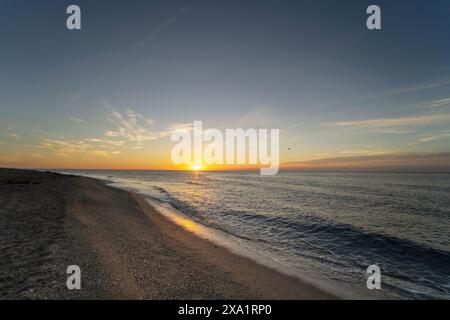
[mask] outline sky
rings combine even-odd
[[[158,1],[0,0],[0,166],[38,168],[177,169],[170,159],[171,147],[170,135],[175,128],[191,126],[194,120],[202,120],[205,128],[279,128],[281,168],[325,170],[399,170],[450,171],[450,0],[417,1],[311,0],[244,1],[226,0]],[[375,3],[381,8],[382,30],[366,29],[366,7]],[[66,7],[75,3],[81,7],[81,30],[67,30]]]

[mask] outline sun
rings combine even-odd
[[[195,164],[191,165],[191,170],[194,171],[199,171],[203,170],[203,166],[200,164]]]

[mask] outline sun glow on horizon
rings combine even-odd
[[[201,171],[205,169],[205,167],[201,164],[195,164],[191,165],[191,170],[194,171]]]

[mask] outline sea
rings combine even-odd
[[[257,172],[126,171],[76,170],[55,170],[61,173],[81,175],[102,179],[112,186],[139,193],[145,197],[159,212],[197,235],[219,243],[237,254],[245,255],[281,272],[298,277],[343,298],[356,299],[450,299],[450,173],[342,173],[282,172],[274,176],[262,176]],[[380,269],[380,289],[369,289],[366,282],[374,280],[368,267],[375,265]]]

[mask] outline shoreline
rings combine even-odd
[[[237,238],[233,235],[231,235],[222,230],[211,227],[203,224],[192,217],[173,207],[168,203],[159,203],[159,201],[146,195],[135,192],[131,192],[145,201],[158,213],[166,219],[180,227],[186,232],[214,245],[215,248],[220,247],[230,254],[245,258],[260,266],[266,267],[270,270],[292,278],[298,279],[299,281],[336,298],[343,299],[368,299],[369,297],[357,293],[349,289],[343,292],[329,282],[311,277],[294,268],[284,265],[263,253],[265,252],[256,251],[249,243],[245,243],[245,240]]]
[[[14,206],[26,217],[30,210],[23,202],[30,193],[36,197],[31,205],[35,213],[40,215],[39,223],[49,226],[58,236],[43,232],[35,234],[32,227],[20,245],[25,251],[22,257],[6,260],[0,266],[2,273],[16,273],[18,260],[28,261],[30,266],[24,265],[21,273],[16,275],[23,280],[18,291],[12,279],[0,279],[0,298],[63,299],[266,299],[336,299],[338,298],[295,277],[287,275],[258,263],[249,258],[235,254],[226,248],[192,233],[159,212],[141,195],[110,186],[99,180],[92,178],[26,170],[0,169],[0,179],[2,191],[1,202],[8,204],[0,212],[1,223],[10,229],[0,239],[2,248],[10,248],[6,242],[14,238],[16,230],[13,216],[8,214]],[[82,271],[82,289],[70,291],[65,288],[67,265],[78,264]],[[29,251],[25,248],[40,238],[49,238],[48,243]],[[32,254],[40,251],[47,252],[45,261],[36,260]],[[7,256],[12,253],[7,250],[0,254]],[[53,205],[58,198],[59,206]],[[60,217],[56,221],[52,214]]]

